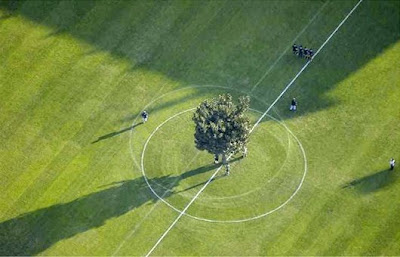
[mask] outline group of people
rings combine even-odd
[[[304,47],[301,45],[297,46],[296,44],[293,44],[292,48],[293,54],[294,54],[301,58],[306,58],[307,60],[311,60],[314,54],[314,52],[310,47],[310,49],[306,47],[302,48]]]

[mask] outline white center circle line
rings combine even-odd
[[[154,195],[168,206],[174,210],[179,213],[187,216],[194,219],[202,221],[218,223],[237,223],[249,221],[261,218],[273,213],[278,210],[285,206],[297,193],[300,189],[304,181],[307,171],[307,161],[305,152],[303,146],[299,140],[294,134],[284,123],[269,115],[267,116],[277,122],[285,128],[296,141],[300,149],[303,156],[304,166],[304,171],[300,183],[292,194],[287,200],[277,207],[265,213],[252,217],[242,219],[230,220],[222,220],[208,219],[200,217],[195,216],[182,211],[171,204],[158,194],[151,185],[146,175],[144,165],[144,159],[147,146],[154,134],[164,125],[171,120],[178,116],[191,111],[195,110],[197,108],[192,108],[182,111],[171,116],[155,128],[146,141],[144,147],[142,151],[141,160],[141,171],[147,185]],[[252,110],[259,113],[264,113],[257,110],[251,109]]]

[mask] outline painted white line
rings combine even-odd
[[[148,181],[144,166],[144,161],[147,147],[152,138],[159,129],[168,122],[182,114],[186,113],[190,111],[193,111],[197,108],[191,108],[186,110],[182,111],[171,116],[164,121],[155,128],[150,135],[147,140],[143,148],[141,160],[143,178],[144,178],[149,188],[152,192],[158,199],[177,212],[186,216],[192,218],[196,220],[214,223],[238,223],[250,221],[261,218],[273,213],[281,208],[285,205],[290,201],[285,200],[282,204],[271,210],[256,216],[245,218],[233,220],[223,220],[209,219],[192,215],[185,212],[177,208],[163,198],[164,195],[159,195]],[[294,134],[283,122],[278,120],[272,116],[268,114],[267,116],[274,121],[278,123],[288,132],[289,136],[292,136],[297,143],[301,151],[304,163],[304,169],[303,173],[302,178],[306,175],[307,171],[306,158],[304,149],[299,140]],[[294,192],[290,195],[288,199],[292,199],[297,192],[302,186],[302,180],[296,188]],[[257,112],[262,115],[265,112],[253,109],[249,109],[253,111]]]
[[[156,243],[150,250],[146,255],[146,257],[150,255],[159,244],[169,232],[175,225],[184,214],[186,211],[196,199],[208,185],[215,177],[216,175],[223,166],[220,166],[213,174],[210,178],[206,183],[198,192],[186,206],[174,221],[163,234],[158,240]],[[229,158],[233,155],[229,155],[228,159],[229,161]]]
[[[112,255],[110,256],[115,256],[126,242],[137,230],[141,225],[148,217],[154,210],[158,205],[160,202],[160,201],[153,205],[153,206],[150,210],[150,211],[146,213],[146,214],[141,221],[137,224],[135,226],[132,230],[124,239],[119,245]],[[196,159],[200,152],[198,152],[186,166],[185,169],[190,166],[191,163]],[[168,193],[169,193],[168,189],[161,195],[161,199],[162,198]],[[136,120],[139,116],[139,115],[134,119]],[[140,170],[140,166],[138,166],[139,168]],[[176,182],[178,180],[177,178]]]
[[[290,44],[281,54],[270,67],[259,80],[253,87],[250,91],[251,94],[256,88],[267,76],[276,65],[291,47],[291,45],[295,43],[296,41],[306,30],[316,18],[329,2],[330,1],[328,1],[324,3],[310,20],[304,28],[298,34],[291,42]]]
[[[272,66],[268,69],[262,77],[253,87],[249,94],[259,85],[276,65],[284,55],[290,48],[290,46],[289,45],[282,53],[275,61]],[[292,43],[296,41],[305,31],[311,24],[316,18],[319,14],[329,2],[329,0],[328,1],[324,3],[316,13],[302,30],[292,41]],[[114,256],[125,242],[127,238],[129,238],[136,231],[137,227],[136,225],[135,227],[131,233],[127,237],[113,254],[112,256]],[[160,98],[170,93],[170,92],[152,100],[142,111],[147,107]],[[149,214],[154,210],[154,206],[145,216],[143,219],[146,219]],[[132,158],[137,167],[139,167],[139,165],[137,162],[135,158]],[[192,88],[199,87],[203,87],[201,86],[193,86]],[[130,140],[130,146],[131,144],[132,138],[131,136]],[[186,88],[181,88],[183,89],[179,89],[177,90],[188,89]],[[135,120],[139,117],[139,113]],[[162,87],[162,89],[165,85],[165,83]],[[133,131],[131,131],[131,135],[132,135]],[[171,93],[176,91],[175,90],[171,92]],[[141,224],[143,220],[139,223],[140,224]],[[224,87],[219,87],[222,88],[226,88]],[[158,205],[158,203],[154,205]],[[217,87],[219,86],[214,86]]]
[[[207,182],[199,191],[194,197],[186,206],[181,213],[173,222],[163,234],[157,241],[155,245],[154,245],[146,255],[146,257],[150,255],[164,238],[180,219],[186,211],[196,199],[214,178],[218,172],[223,166],[220,166],[213,174]],[[286,87],[282,92],[264,113],[252,128],[250,131],[251,134],[255,128],[267,114],[270,110],[279,100],[283,95],[300,75],[308,66],[312,61],[308,61],[298,73]],[[331,34],[318,50],[315,54],[312,59],[314,59],[326,44],[350,16],[363,0],[359,0],[359,1],[337,27]],[[304,176],[301,183],[303,183],[305,176]],[[232,155],[229,155],[228,160],[229,160]],[[298,189],[296,192],[297,193]]]
[[[125,236],[124,240],[120,243],[116,250],[115,250],[111,256],[116,256],[116,255],[120,250],[122,247],[126,242],[137,230],[148,217],[158,205],[159,202],[153,205],[153,206],[150,210],[143,218],[138,224],[136,224],[132,231],[126,236]],[[163,196],[167,193],[166,191]]]
[[[301,74],[308,66],[311,62],[319,53],[328,42],[338,30],[350,16],[361,3],[364,0],[359,0],[359,1],[347,15],[336,28],[325,41],[317,51],[313,57],[312,60],[308,61],[303,67],[290,82],[286,87],[271,105],[254,125],[251,130],[251,132],[252,132],[270,110],[280,99],[283,95],[292,85],[297,79]]]
[[[154,181],[151,182],[155,185],[156,185],[161,188],[164,189],[168,192],[173,192],[175,191],[171,189],[175,186],[175,184],[173,184],[172,188],[169,188]],[[199,151],[197,151],[197,152],[188,163],[183,169],[184,170],[185,170],[194,162],[201,152]],[[164,193],[162,197],[161,197],[162,199],[165,194],[166,193]],[[186,196],[184,195],[186,194],[182,193],[183,196]],[[189,195],[190,197],[191,199],[191,195]],[[177,178],[176,181],[178,180]],[[187,198],[189,198],[188,196]]]
[[[147,175],[144,166],[144,159],[146,153],[147,147],[149,143],[158,130],[168,122],[182,114],[186,113],[190,111],[193,111],[197,108],[192,108],[182,111],[171,116],[160,124],[155,128],[147,139],[143,147],[142,155],[141,159],[142,171],[143,177],[152,193],[161,201],[165,203],[166,205],[180,214],[184,211],[179,209],[170,203],[157,193],[151,185],[147,178]],[[219,223],[237,223],[249,221],[257,219],[265,216],[274,212],[276,210],[274,209],[268,212],[252,217],[233,220],[222,220],[208,219],[191,215],[187,213],[182,213],[185,215],[193,219],[201,221]],[[299,146],[299,148],[302,148],[301,142],[298,139],[294,134],[283,122],[278,120],[272,116],[268,114],[267,116],[271,119],[279,124],[287,131],[289,140],[289,135],[293,137]],[[263,114],[264,112],[250,108],[250,110],[258,113]],[[306,162],[306,158],[305,153],[302,153],[304,162]],[[307,168],[305,165],[303,175],[307,172]]]
[[[213,85],[205,85],[201,86],[197,85],[192,85],[194,86],[189,86],[170,91],[159,96],[150,101],[139,113],[132,123],[132,127],[134,125],[136,120],[140,118],[140,113],[142,112],[148,107],[152,104],[166,96],[177,92],[193,88],[214,88],[227,89],[240,92],[248,94],[237,89],[228,87]],[[118,249],[114,252],[112,256],[116,255],[116,254],[120,249],[125,242],[132,236],[141,225],[148,217],[154,210],[155,208],[161,201],[158,201],[154,206],[145,216],[133,229],[129,234],[121,243],[118,247]],[[140,165],[137,162],[134,156],[134,154],[132,146],[132,140],[133,130],[131,130],[130,133],[130,137],[129,141],[131,158],[138,168],[141,169]],[[263,103],[264,102],[254,96],[251,96],[255,99],[261,103]],[[180,212],[180,210],[176,209],[174,209],[178,212]],[[164,194],[160,199],[163,200],[163,199]],[[165,85],[165,83],[162,87],[162,89]],[[166,201],[167,205],[169,204]],[[158,196],[157,193],[156,196]]]
[[[317,51],[313,57],[312,59],[314,59],[323,48],[333,36],[345,22],[351,15],[362,2],[364,0],[359,0],[359,1],[347,15],[342,21],[331,34],[325,41],[322,45]]]
[[[134,229],[127,235],[114,252],[111,256],[115,256],[126,242],[137,230],[141,225],[148,217],[158,205],[161,201],[160,201],[153,205],[153,206],[150,210],[143,218],[139,223],[135,225]],[[196,159],[200,152],[198,152],[186,166],[185,169],[189,167],[192,162]],[[161,197],[163,198],[168,192],[170,191],[166,190]],[[175,182],[178,180],[177,178]]]

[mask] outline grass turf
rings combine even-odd
[[[0,155],[0,255],[145,255],[178,215],[151,193],[141,173],[140,160],[144,144],[154,129],[170,116],[194,106],[203,99],[227,92],[237,95],[251,92],[253,109],[265,110],[304,64],[288,51],[259,84],[259,80],[305,26],[308,26],[297,42],[317,49],[356,3],[352,1],[208,1],[140,1],[0,1]],[[209,223],[183,217],[170,232],[153,254],[159,255],[400,255],[399,208],[396,204],[399,197],[398,174],[387,170],[389,157],[400,159],[399,150],[400,45],[398,41],[400,4],[396,1],[364,1],[270,113],[294,132],[305,148],[308,161],[308,173],[301,189],[291,202],[269,216],[249,222],[234,224]],[[213,181],[188,210],[189,214],[211,219],[230,220],[259,215],[279,205],[298,185],[303,160],[295,141],[275,122],[267,119],[255,130],[247,158],[233,163],[232,176]],[[196,151],[191,143],[192,127],[189,112],[165,124],[148,143],[144,163],[151,185],[174,206],[183,208],[216,168],[209,163],[212,157]],[[150,115],[149,123],[138,125],[137,115],[146,105]],[[287,112],[289,100],[294,95],[300,103],[297,113]]]

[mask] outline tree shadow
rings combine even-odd
[[[382,170],[374,173],[370,175],[351,181],[348,183],[342,186],[342,188],[354,188],[358,191],[365,194],[371,193],[382,189],[389,186],[395,182],[396,182],[397,178],[396,174],[394,170],[386,169],[387,170]]]
[[[102,190],[84,196],[67,203],[61,203],[27,213],[18,216],[0,223],[0,256],[11,256],[18,255],[29,256],[38,254],[60,241],[84,232],[104,225],[109,219],[123,215],[145,204],[154,203],[159,200],[149,189],[144,177],[140,177],[135,179],[116,182],[100,187]],[[186,172],[178,176],[171,176],[169,175],[148,179],[148,183],[155,184],[173,189],[184,179],[206,172],[216,167],[216,165],[208,165],[203,167]],[[162,197],[167,198],[174,194],[173,190],[163,192]]]
[[[143,124],[143,122],[141,122],[137,124],[131,126],[118,131],[113,132],[102,136],[100,137],[96,140],[90,143],[93,144],[106,139],[117,136],[123,133],[131,130],[138,126]]]
[[[0,15],[0,21],[3,20],[5,20],[13,16],[9,14],[4,14],[6,15]]]
[[[220,163],[218,164],[208,165],[188,172],[188,174],[191,173],[202,173],[213,169],[218,168],[223,164]],[[204,185],[208,182],[208,178],[207,180],[189,187],[182,190],[175,192],[178,193],[185,192],[200,186]],[[228,163],[231,164],[236,162],[244,158],[243,156],[239,156],[241,157],[236,157],[232,159],[229,160]],[[210,181],[213,181],[225,177],[225,174],[221,174],[223,175],[216,176]]]
[[[188,191],[198,187],[204,185],[209,181],[207,180],[205,181],[204,181],[200,183],[194,185],[186,188],[182,190],[176,192],[176,193],[180,193]],[[215,176],[211,181],[211,182],[221,178],[225,177],[225,175],[218,175],[220,176]]]
[[[193,1],[182,7],[179,1],[165,1],[161,2],[145,1],[132,2],[82,1],[78,0],[66,1],[57,0],[31,1],[0,0],[0,7],[14,16],[20,15],[39,24],[45,25],[55,30],[47,36],[67,33],[94,46],[99,51],[107,51],[115,57],[127,60],[131,65],[132,70],[136,69],[154,71],[185,85],[235,85],[245,91],[252,89],[253,83],[248,82],[250,74],[254,81],[263,74],[260,67],[267,67],[276,60],[284,46],[276,50],[276,40],[280,39],[289,42],[315,13],[309,2],[302,3],[286,1],[284,6],[278,1],[251,1],[244,3],[240,1]],[[291,112],[283,117],[287,119],[326,108],[335,104],[335,100],[326,97],[326,92],[398,41],[400,1],[364,1],[356,12],[336,36],[335,46],[328,44],[323,51],[332,53],[327,62],[320,56],[318,66],[312,75],[306,72],[302,75],[310,86],[303,87],[294,93],[307,99],[294,117]],[[298,70],[294,68],[298,63],[289,51],[280,64],[282,68],[273,72],[275,77],[284,77],[290,80]],[[269,102],[277,96],[284,87],[271,87],[275,82],[268,77],[255,91]],[[316,32],[311,31],[300,38],[303,44],[318,46],[326,39],[315,37]],[[282,27],[290,32],[290,38],[280,36],[282,30],[273,25],[276,19],[284,19],[285,25]],[[333,3],[327,6],[335,11],[335,6],[344,6],[345,11],[350,10],[357,1],[338,4]],[[292,10],[297,8],[303,15],[298,19],[293,19]],[[324,30],[317,24],[322,23],[317,18],[314,30]],[[203,24],[191,24],[199,21],[195,19],[204,16]],[[172,102],[158,108],[165,108],[176,103]],[[320,7],[324,2],[315,2],[315,7]],[[275,16],[273,10],[279,10],[280,16]],[[130,115],[123,120],[129,120],[135,117]],[[232,19],[235,14],[240,18]]]
[[[215,164],[211,163],[213,164],[206,165],[186,172],[179,176],[182,179],[186,179],[184,178],[190,177],[194,175],[204,173],[211,170],[218,168],[222,165],[221,163]],[[241,155],[240,157],[236,157],[229,160],[228,163],[231,164],[240,160],[244,158]]]

